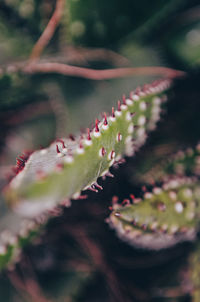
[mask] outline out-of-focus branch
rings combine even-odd
[[[52,109],[50,105],[47,101],[42,101],[36,103],[24,105],[23,109],[16,109],[13,113],[13,110],[11,110],[7,111],[6,115],[2,113],[0,113],[0,120],[7,126],[16,126],[25,122],[29,120],[31,120],[38,117],[38,116],[52,114]]]
[[[95,267],[102,272],[105,276],[107,280],[107,283],[109,287],[112,294],[111,298],[110,296],[110,301],[115,301],[115,302],[119,301],[130,302],[129,300],[123,297],[120,289],[118,281],[115,275],[112,270],[108,266],[104,258],[103,253],[98,245],[90,238],[89,237],[85,229],[81,227],[67,227],[66,231],[68,231],[72,236],[72,233],[82,248],[86,253],[90,255],[92,261]]]
[[[43,50],[49,42],[53,35],[59,23],[63,13],[64,9],[64,0],[57,0],[55,10],[45,29],[33,48],[33,49],[30,56],[30,60],[37,60],[40,56]]]
[[[7,275],[11,283],[14,287],[20,296],[26,301],[39,302],[53,302],[48,299],[45,298],[42,291],[37,282],[37,281],[27,276],[26,276],[23,281],[19,274],[15,271],[10,271],[12,272],[7,272]]]
[[[62,61],[57,59],[56,61],[60,63],[65,63],[79,65],[88,65],[88,62],[94,61],[98,61],[108,62],[112,64],[114,65],[112,66],[129,66],[131,62],[127,58],[120,54],[112,50],[103,48],[89,48],[77,46],[69,45],[62,50],[63,58],[62,56]],[[47,59],[46,61],[52,61]],[[55,55],[54,57],[54,62],[55,60]]]
[[[74,66],[66,64],[59,63],[53,62],[48,62],[46,63],[37,63],[29,64],[23,67],[22,71],[29,74],[38,73],[56,73],[68,76],[80,77],[95,80],[102,80],[115,78],[126,77],[135,75],[139,76],[140,75],[152,75],[165,77],[170,78],[175,78],[184,76],[186,73],[182,71],[164,67],[153,66],[129,68],[120,68],[110,69],[98,70],[87,68]]]

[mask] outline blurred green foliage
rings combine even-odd
[[[140,192],[133,171],[147,169],[179,148],[195,144],[199,138],[199,71],[200,53],[199,0],[191,0],[118,1],[77,0],[66,0],[66,5],[61,23],[44,53],[45,60],[52,59],[68,62],[68,55],[74,55],[73,50],[67,50],[69,46],[102,47],[116,51],[129,60],[129,66],[153,66],[160,65],[188,70],[188,79],[178,81],[172,94],[172,100],[168,107],[168,113],[139,155],[120,170],[114,172],[116,176],[114,181],[107,181],[103,192],[97,196],[90,194],[88,201],[74,202],[72,208],[66,210],[64,215],[51,221],[46,230],[46,235],[35,245],[27,247],[16,271],[20,280],[35,280],[45,297],[52,302],[91,301],[106,301],[170,302],[190,302],[191,287],[185,293],[182,287],[186,288],[189,284],[187,262],[188,256],[193,247],[189,244],[184,244],[168,250],[155,253],[145,252],[131,248],[117,239],[112,231],[108,229],[104,222],[112,195],[126,196],[131,192]],[[1,154],[0,161],[3,170],[6,165],[14,164],[17,154],[26,149],[37,147],[41,144],[45,146],[55,138],[61,126],[66,134],[92,123],[99,112],[108,110],[123,93],[127,93],[140,84],[151,81],[154,77],[139,77],[96,82],[78,78],[72,78],[53,74],[28,76],[21,73],[8,72],[0,76],[0,140]],[[0,0],[0,62],[2,68],[19,61],[27,60],[33,46],[43,31],[55,7],[55,0]],[[9,273],[5,272],[0,279],[0,299],[7,302],[40,301],[25,290],[19,289],[13,279],[9,278]],[[87,239],[94,243],[103,259],[104,266],[95,264],[89,250],[83,250],[82,237],[79,233],[70,236],[70,226],[82,228]],[[95,68],[115,67],[114,63],[107,60],[89,59],[75,54],[75,64]],[[44,101],[47,109],[33,109],[36,105]],[[198,267],[197,256],[189,258],[193,266]],[[0,177],[1,188],[5,183],[5,177]],[[116,279],[109,279],[111,271]],[[66,110],[67,118],[62,115]]]

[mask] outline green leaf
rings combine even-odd
[[[165,182],[162,187],[154,187],[153,191],[145,193],[142,199],[132,199],[133,204],[126,200],[124,201],[125,205],[114,204],[113,209],[108,221],[111,227],[115,229],[119,237],[132,245],[143,248],[156,250],[172,246],[182,241],[190,241],[195,239],[199,224],[200,208],[200,182],[195,178],[180,178],[174,177]]]
[[[78,136],[73,140],[63,138],[51,144],[49,148],[36,151],[31,154],[24,167],[11,182],[5,191],[5,197],[15,210],[22,215],[29,216],[35,216],[60,204],[71,198],[78,198],[82,190],[90,189],[96,191],[100,187],[97,183],[98,177],[107,175],[110,167],[114,164],[119,163],[124,156],[132,156],[145,141],[147,136],[147,131],[154,129],[161,113],[161,105],[166,99],[164,93],[169,88],[170,82],[167,80],[157,81],[151,85],[145,85],[142,90],[141,88],[130,94],[130,99],[123,98],[123,103],[118,102],[118,109],[114,111],[114,107],[111,115],[107,118],[106,113],[103,121],[96,120],[96,124],[94,128],[86,133]]]

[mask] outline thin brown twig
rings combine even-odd
[[[41,302],[53,302],[52,300],[48,299],[44,296],[43,292],[38,283],[31,263],[27,257],[24,258],[25,261],[20,264],[21,274],[15,270],[7,272],[7,275],[11,283],[14,287],[20,296],[24,298],[26,300],[24,301]]]
[[[38,286],[34,280],[30,279],[28,279],[24,282],[16,271],[12,271],[14,272],[8,272],[7,274],[9,279],[11,283],[18,293],[19,295],[25,299],[25,301],[40,302],[53,302],[49,300],[48,300],[42,295],[40,290],[38,290]]]
[[[57,0],[54,12],[47,25],[45,29],[38,40],[33,48],[30,56],[30,60],[37,60],[40,56],[43,50],[49,42],[53,35],[59,23],[63,13],[64,9],[64,5],[65,1],[63,0]]]
[[[184,295],[189,293],[189,292],[184,290],[181,286],[176,286],[178,287],[171,287],[159,289],[156,291],[155,292],[153,295],[155,297],[174,298],[180,297],[182,296],[186,296]]]
[[[100,248],[97,244],[97,243],[87,236],[86,231],[79,227],[74,227],[72,228],[70,227],[66,229],[71,233],[69,234],[73,234],[76,239],[85,251],[91,256],[92,260],[93,263],[96,268],[103,272],[107,280],[107,285],[108,283],[111,293],[112,293],[111,300],[116,302],[119,301],[129,301],[128,297],[126,299],[122,297],[122,295],[121,291],[119,287],[119,283],[115,275],[111,269],[108,266],[105,260],[102,252]]]
[[[26,65],[22,69],[23,72],[31,74],[36,73],[56,73],[68,76],[80,77],[95,80],[101,80],[117,78],[127,77],[135,75],[140,76],[138,75],[164,76],[162,77],[173,78],[181,77],[187,74],[183,71],[177,70],[165,67],[152,66],[140,67],[120,68],[99,70],[81,67],[74,66],[66,64],[59,63],[53,62],[49,62],[47,63],[35,63]]]
[[[50,105],[47,101],[43,101],[36,103],[32,104],[28,104],[22,108],[24,109],[22,110],[15,110],[13,113],[13,110],[9,110],[6,114],[6,118],[4,114],[0,114],[0,119],[6,124],[4,125],[13,126],[20,125],[25,122],[33,119],[36,118],[41,115],[46,115],[54,113]]]
[[[48,299],[44,296],[43,290],[41,288],[39,284],[31,262],[27,256],[26,257],[25,255],[24,260],[20,265],[20,269],[24,280],[25,289],[26,291],[34,301],[39,302],[52,302],[52,300]]]
[[[17,273],[15,272],[17,271],[13,271],[11,272],[7,272],[7,276],[8,276],[10,282],[15,289],[19,296],[23,298],[25,300],[29,299],[28,298],[28,294],[26,293],[25,286],[22,281],[19,277]]]
[[[108,62],[114,65],[115,66],[121,66],[125,65],[126,66],[130,65],[130,60],[124,56],[110,49],[100,48],[89,48],[78,46],[68,45],[62,51],[64,60],[60,61],[60,63],[65,63],[79,65],[79,64],[88,65],[88,62],[95,61],[101,61]],[[54,56],[54,60],[55,62],[55,58]]]

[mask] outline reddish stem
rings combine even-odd
[[[68,76],[81,77],[94,80],[102,80],[115,78],[126,77],[136,75],[138,76],[141,75],[161,76],[171,78],[181,77],[187,74],[182,71],[169,68],[165,67],[152,66],[142,67],[119,68],[111,69],[98,70],[87,68],[74,66],[60,63],[49,62],[47,63],[35,63],[27,65],[21,69],[26,73],[55,73],[62,74]]]
[[[64,0],[57,0],[56,5],[54,12],[47,25],[45,29],[38,40],[33,48],[30,56],[30,60],[35,60],[39,58],[43,50],[49,42],[53,35],[59,23],[63,13],[64,9]]]

